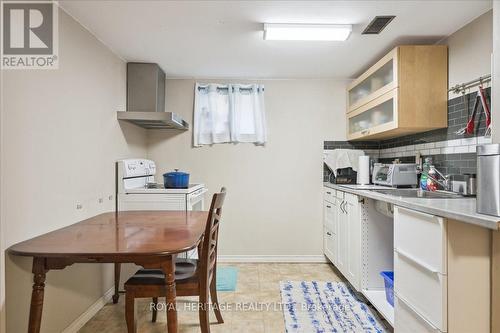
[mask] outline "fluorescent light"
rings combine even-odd
[[[264,23],[264,40],[288,40],[311,41],[346,41],[352,30],[352,25],[324,24],[272,24]]]

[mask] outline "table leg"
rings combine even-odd
[[[45,259],[43,258],[35,257],[33,260],[33,267],[32,271],[34,275],[34,281],[31,300],[28,333],[39,333],[40,331],[41,322],[43,305],[44,295],[45,280],[47,271],[45,265]]]
[[[120,282],[121,264],[119,263],[115,263],[114,266],[114,294],[112,297],[113,303],[116,304],[118,303],[119,297],[119,288]]]
[[[168,259],[162,266],[165,276],[165,280],[167,288],[166,302],[167,310],[167,323],[168,333],[177,333],[178,329],[177,319],[176,300],[175,270],[175,263],[174,256],[169,256]]]

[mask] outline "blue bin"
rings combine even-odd
[[[386,299],[388,303],[392,306],[394,306],[394,272],[392,271],[384,271],[379,274],[384,278],[385,289]]]

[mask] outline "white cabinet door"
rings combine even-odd
[[[360,208],[357,196],[352,194],[346,194],[344,209],[346,211],[347,221],[347,267],[345,275],[354,288],[360,291],[361,251],[361,231]]]
[[[329,260],[335,265],[337,265],[337,253],[338,249],[337,236],[331,231],[326,228],[324,228],[324,253]]]
[[[413,309],[401,299],[395,295],[395,304],[394,308],[395,314],[395,324],[394,328],[395,332],[402,333],[439,333],[441,332],[431,323],[420,315]]]
[[[394,219],[394,254],[395,258],[394,265],[395,282],[394,291],[404,302],[433,326],[443,332],[447,331],[447,269],[447,254],[446,219],[439,217],[395,206]]]
[[[325,200],[332,203],[337,195],[337,191],[328,187],[324,187],[323,189],[324,197],[323,195],[324,200]]]
[[[344,210],[344,206],[345,202],[344,199],[337,198],[338,205],[337,214],[338,232],[337,236],[338,242],[338,248],[337,267],[339,271],[346,275],[347,268],[348,252],[348,219],[347,215]]]
[[[337,200],[332,200],[335,202],[329,202],[325,200],[323,205],[324,217],[324,227],[336,234],[337,232],[336,219],[337,221],[337,213],[336,211],[337,209],[335,201]]]

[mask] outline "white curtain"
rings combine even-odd
[[[264,107],[264,86],[255,84],[250,85],[236,84],[220,85],[222,84],[208,84],[206,85],[197,83],[195,87],[194,126],[194,146],[198,147],[204,145],[209,145],[217,143],[230,143],[247,142],[262,145],[267,141],[265,112]]]

